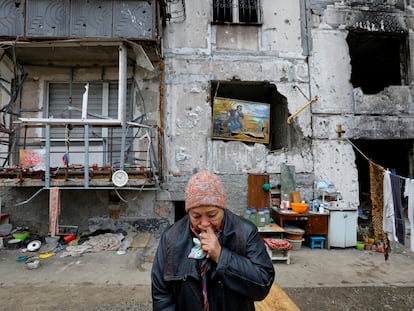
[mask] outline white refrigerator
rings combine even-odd
[[[329,208],[330,212],[328,233],[329,235],[329,243],[328,247],[339,247],[343,248],[356,246],[357,237],[358,215],[358,209],[343,209]]]

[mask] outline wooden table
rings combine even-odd
[[[278,208],[273,208],[271,211],[271,216],[279,226],[283,227],[285,221],[294,222],[303,222],[304,224],[305,235],[322,235],[326,237],[325,248],[329,248],[329,232],[328,228],[329,224],[329,212],[319,213],[310,212],[300,213],[294,213],[296,212],[282,210]]]
[[[263,227],[258,227],[259,234],[260,233],[267,234],[267,232],[270,236],[270,234],[274,235],[279,234],[281,238],[282,236],[283,238],[283,234],[285,231],[282,227],[275,223],[271,223]]]

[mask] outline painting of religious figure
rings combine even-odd
[[[237,140],[241,141],[262,143],[267,144],[269,141],[269,128],[270,104],[264,103],[245,101],[234,99],[215,97],[213,104],[213,129],[212,138],[230,140]]]

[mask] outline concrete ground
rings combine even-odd
[[[391,253],[389,259],[385,261],[383,254],[374,251],[358,250],[354,248],[312,249],[303,245],[299,250],[291,251],[291,262],[288,266],[284,261],[275,261],[276,275],[276,281],[283,287],[329,287],[352,286],[414,286],[414,253],[401,249],[399,253]],[[62,258],[58,255],[40,260],[41,264],[39,268],[34,270],[27,270],[24,263],[15,261],[20,255],[29,255],[18,250],[0,250],[0,272],[2,285],[19,284],[43,284],[48,283],[71,284],[81,283],[139,285],[150,285],[150,270],[157,243],[153,237],[146,247],[128,251],[125,255],[119,255],[115,252],[105,251],[84,254],[78,257],[66,257]]]
[[[86,285],[99,288],[118,288],[129,289],[136,296],[139,291],[139,298],[148,303],[150,302],[150,273],[152,260],[157,244],[156,239],[152,237],[146,247],[130,250],[125,254],[119,255],[115,252],[103,251],[95,253],[88,253],[78,257],[60,257],[59,253],[55,256],[43,259],[39,268],[32,270],[26,269],[25,264],[15,260],[24,253],[19,250],[0,250],[0,310],[8,310],[5,304],[7,298],[5,288],[21,288],[27,295],[23,297],[15,298],[14,303],[20,303],[19,310],[26,310],[24,299],[30,299],[30,291],[37,287],[47,289],[56,288],[62,288],[67,290],[66,296],[75,293],[80,297],[81,293],[74,291]],[[389,259],[385,261],[383,254],[371,251],[359,250],[354,248],[340,249],[311,249],[303,245],[300,250],[291,251],[291,262],[288,266],[285,262],[275,262],[276,274],[276,280],[283,289],[301,288],[366,287],[397,287],[414,288],[414,254],[402,249],[397,253],[391,253]],[[88,298],[79,301],[86,301],[93,299],[94,294],[89,294]],[[96,299],[102,301],[102,290]],[[28,310],[37,310],[33,305]],[[45,310],[43,298],[43,307],[38,310]]]

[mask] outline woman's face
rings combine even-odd
[[[205,231],[207,227],[211,227],[214,231],[218,231],[221,225],[224,215],[224,209],[214,206],[201,206],[195,207],[190,209],[188,213],[192,224],[194,227],[200,229],[201,231]]]

